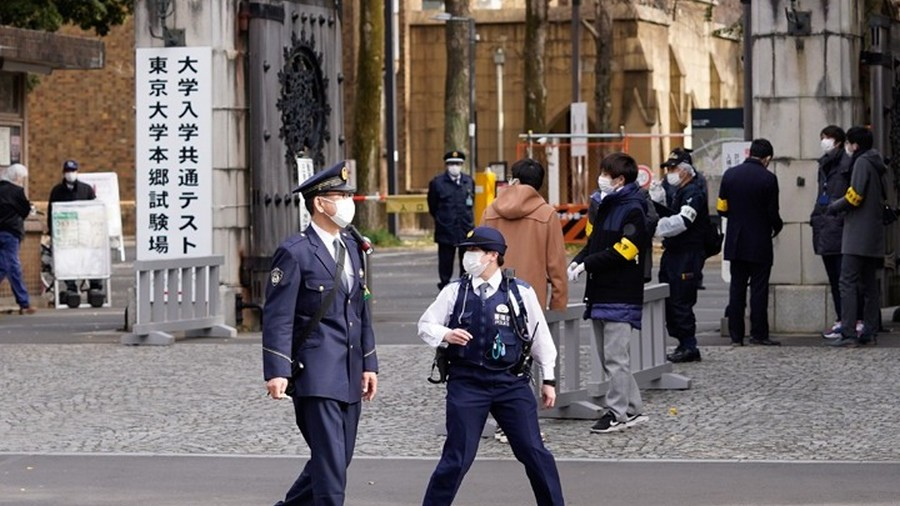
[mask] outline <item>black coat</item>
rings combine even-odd
[[[21,240],[24,236],[24,220],[29,214],[31,209],[31,205],[24,193],[23,188],[8,181],[0,181],[0,231],[4,231],[12,234]]]
[[[828,214],[827,209],[829,204],[842,198],[849,187],[851,174],[851,158],[841,147],[832,152],[824,155],[819,160],[817,197],[810,218],[810,224],[812,228],[814,252],[818,255],[836,255],[841,253],[842,232],[844,219],[842,215]]]
[[[446,171],[432,179],[430,183],[427,197],[429,212],[434,219],[435,224],[434,239],[436,243],[455,245],[464,240],[469,231],[474,230],[474,216],[473,212],[474,198],[474,182],[471,176],[461,173],[459,184],[456,184]]]
[[[782,230],[783,222],[779,212],[779,191],[777,177],[764,166],[761,161],[749,157],[745,162],[725,171],[721,182],[717,207],[719,215],[728,219],[724,243],[724,259],[760,263],[769,265],[773,264],[773,238]]]

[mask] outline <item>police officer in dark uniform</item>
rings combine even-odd
[[[465,475],[475,458],[480,437],[489,412],[505,434],[516,458],[523,463],[538,505],[564,505],[558,471],[553,457],[543,444],[538,424],[537,405],[526,370],[530,370],[530,362],[524,361],[529,346],[531,355],[542,371],[542,406],[550,409],[556,402],[554,370],[557,352],[535,292],[529,285],[501,272],[506,244],[501,232],[488,227],[476,227],[460,245],[465,251],[463,262],[467,275],[445,287],[418,321],[418,335],[432,347],[444,346],[449,360],[446,402],[446,420],[447,436],[441,458],[429,482],[423,502],[427,506],[451,504]]]
[[[438,245],[438,261],[439,279],[438,288],[442,289],[452,278],[454,260],[457,255],[460,263],[460,276],[462,272],[461,262],[464,251],[461,247],[457,253],[457,244],[463,240],[468,232],[474,228],[474,182],[471,176],[461,172],[466,155],[460,151],[450,151],[444,155],[445,172],[433,178],[429,185],[427,197],[429,211],[435,222],[434,240]]]
[[[667,171],[666,183],[673,191],[665,193],[666,203],[653,202],[661,218],[657,224],[656,235],[663,238],[664,251],[660,263],[659,282],[669,284],[670,293],[665,302],[667,332],[679,341],[679,345],[667,358],[671,363],[701,361],[696,336],[696,320],[693,308],[696,303],[703,265],[706,257],[704,247],[704,231],[710,226],[710,222],[705,184],[698,176],[692,164],[691,155],[685,149],[675,149],[660,167]]]
[[[362,401],[374,398],[377,386],[377,361],[362,256],[358,242],[345,229],[354,217],[353,189],[348,183],[348,170],[342,162],[307,179],[294,192],[301,192],[312,221],[305,230],[286,239],[275,252],[263,312],[263,366],[268,393],[274,400],[292,396],[297,424],[310,449],[311,457],[280,505],[343,505],[347,469],[353,454]]]
[[[774,258],[773,239],[783,229],[783,221],[779,212],[779,190],[777,177],[767,169],[775,153],[771,144],[766,138],[752,140],[748,157],[743,163],[724,171],[716,207],[719,215],[728,219],[724,243],[724,259],[730,261],[730,272],[731,276],[728,307],[726,311],[732,345],[742,347],[744,340],[744,316],[748,283],[750,288],[750,345],[779,345],[780,341],[770,340],[767,314],[769,289],[769,279]]]

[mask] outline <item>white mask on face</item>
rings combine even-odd
[[[598,177],[597,184],[598,182],[598,188],[602,194],[607,194],[612,193],[615,189],[613,186],[611,178],[602,175]]]
[[[77,178],[77,172],[73,171],[69,171],[64,173],[64,179],[67,183],[72,184],[76,182]]]
[[[468,251],[464,253],[463,260],[463,269],[474,278],[479,276],[483,273],[487,266],[486,264],[481,263],[482,258],[484,255],[484,251]]]
[[[451,177],[455,178],[459,176],[461,172],[462,166],[463,165],[457,164],[451,164],[447,165],[447,170]]]
[[[822,151],[827,154],[833,150],[835,146],[834,140],[826,137],[822,138],[820,143]]]
[[[852,144],[849,144],[845,145],[845,150],[848,155],[853,155],[855,152],[856,151]]]
[[[335,205],[336,211],[334,215],[329,215],[330,219],[342,229],[351,223],[355,215],[355,204],[351,198],[343,198],[336,201],[324,198],[323,199]]]
[[[677,170],[674,172],[670,172],[666,174],[666,180],[668,184],[674,187],[679,186],[681,181],[680,175]]]

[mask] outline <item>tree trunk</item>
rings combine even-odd
[[[470,44],[469,25],[467,21],[459,18],[467,18],[471,17],[469,0],[446,0],[445,5],[446,12],[455,18],[446,21],[447,74],[445,84],[445,126],[444,145],[445,150],[460,150],[467,154],[468,160],[472,160],[473,153],[469,153],[468,136],[468,127],[470,111],[469,104],[469,58]]]
[[[354,106],[354,138],[352,144],[352,155],[356,162],[357,192],[361,194],[380,193],[379,185],[381,168],[380,137],[382,122],[382,74],[384,67],[384,0],[359,0],[359,47],[357,67],[357,88]],[[370,229],[383,228],[385,222],[383,207],[375,202],[363,202],[358,205],[358,224],[361,228]]]
[[[596,50],[595,67],[595,87],[594,92],[595,114],[597,122],[597,130],[601,133],[609,133],[613,131],[612,118],[612,102],[611,95],[612,63],[613,59],[612,48],[613,35],[611,14],[612,0],[595,0],[595,14],[594,27],[597,35],[595,39]]]
[[[548,10],[548,0],[526,0],[524,63],[525,113],[525,130],[540,133],[545,131],[546,89],[544,79],[544,63]]]

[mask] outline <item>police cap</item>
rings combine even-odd
[[[443,158],[446,165],[447,164],[456,163],[461,164],[465,161],[465,153],[461,151],[450,151],[445,154]]]
[[[315,174],[301,183],[298,187],[293,190],[293,193],[301,193],[305,199],[321,194],[332,192],[355,192],[355,188],[349,185],[349,171],[344,160],[329,168]]]
[[[691,150],[679,147],[677,147],[671,151],[667,160],[660,165],[661,168],[665,168],[677,166],[682,163],[686,163],[692,165],[692,161]]]
[[[485,251],[495,251],[504,256],[507,246],[505,240],[502,234],[496,229],[484,226],[479,226],[468,233],[466,239],[459,243],[457,247],[477,247]]]

